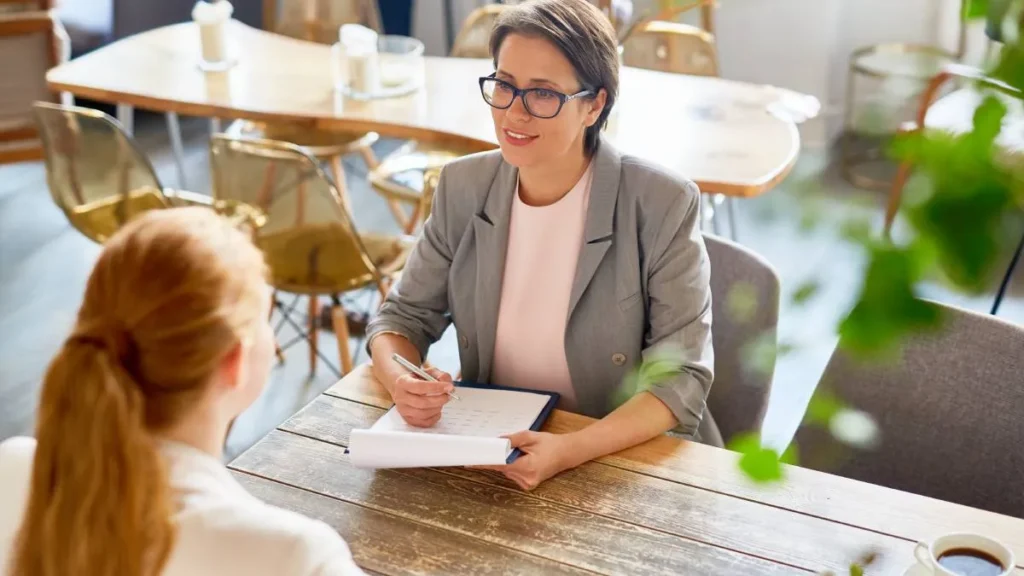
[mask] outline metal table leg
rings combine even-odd
[[[172,112],[168,112],[165,116],[172,149],[176,164],[179,188],[187,190],[188,188],[185,166],[184,152],[178,115]]]
[[[133,124],[134,113],[133,105],[118,103],[116,107],[116,115],[117,119],[127,133],[130,135],[134,135]]]

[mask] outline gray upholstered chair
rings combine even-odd
[[[771,387],[774,370],[774,351],[780,304],[780,282],[776,271],[764,258],[745,247],[721,237],[703,234],[711,266],[712,314],[712,330],[715,359],[715,377],[708,400],[708,410],[712,417],[706,415],[699,430],[701,441],[718,445],[711,421],[716,425],[722,441],[727,442],[739,433],[760,431]],[[755,349],[764,345],[767,355],[759,355]],[[760,356],[760,362],[754,360],[753,356]]]
[[[843,352],[842,341],[832,357],[819,384],[840,397],[843,401],[876,417],[881,435],[875,449],[841,449],[822,427],[806,425],[796,434],[802,465],[850,478],[1009,515],[1024,517],[1024,493],[1020,486],[1024,468],[1024,328],[993,317],[931,302],[946,318],[941,330],[909,336],[904,342],[901,358],[884,363],[858,360]]]

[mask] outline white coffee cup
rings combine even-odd
[[[998,576],[1009,576],[1015,569],[1015,561],[1013,553],[1008,547],[1001,543],[988,537],[977,534],[967,533],[955,533],[942,536],[936,539],[930,544],[926,542],[919,542],[915,548],[914,553],[918,562],[936,576],[961,576],[940,565],[938,560],[944,553],[957,549],[970,549],[982,552],[998,560],[1005,569]]]

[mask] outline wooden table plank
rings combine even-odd
[[[532,496],[623,521],[638,524],[709,544],[813,571],[830,570],[842,571],[868,550],[877,551],[881,557],[870,573],[899,575],[913,560],[914,543],[864,530],[649,476],[598,463],[590,463],[550,479],[532,492]],[[279,429],[346,447],[351,429],[369,427],[385,410],[322,395],[282,425]],[[494,484],[519,493],[517,485],[496,474],[459,468],[444,468],[442,472],[463,478]]]
[[[1018,566],[1024,569],[1024,520],[793,466],[785,466],[786,482],[764,486],[753,483],[740,472],[737,466],[738,455],[730,451],[666,436],[662,436],[646,443],[600,459],[602,463],[676,482],[912,541],[929,540],[950,532],[977,532],[998,539],[1013,549]],[[373,377],[368,365],[358,367],[328,390],[326,394],[384,408],[392,404],[387,393]],[[556,410],[544,430],[562,433],[581,429],[594,420],[584,416]]]
[[[369,131],[469,150],[493,149],[497,143],[489,109],[480,96],[477,78],[494,72],[490,59],[424,58],[425,78],[423,89],[403,97],[361,102],[337,96],[333,87],[331,47],[270,33],[232,21],[227,34],[239,53],[239,64],[227,72],[205,73],[198,68],[200,44],[197,25],[189,22],[162,27],[124,38],[48,71],[49,88],[101,101],[187,115],[300,123],[324,130]],[[740,196],[754,196],[774,187],[792,168],[800,148],[800,135],[786,108],[801,108],[796,117],[817,115],[818,101],[812,97],[770,86],[709,77],[699,77],[624,67],[621,71],[620,91],[605,133],[622,151],[654,162],[694,179],[702,190]]]
[[[459,533],[458,538],[473,538],[600,573],[726,574],[803,574],[807,572],[646,528],[545,501],[488,484],[467,480],[428,469],[368,470],[353,467],[339,446],[276,430],[230,464],[232,468],[432,526]]]
[[[232,474],[247,491],[267,503],[323,521],[331,526],[345,538],[358,565],[365,570],[382,574],[515,574],[527,576],[538,574],[586,575],[592,573],[532,555],[488,544],[477,539],[465,538],[446,530],[411,521],[346,502],[313,493],[235,470]]]

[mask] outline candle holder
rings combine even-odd
[[[359,100],[369,100],[398,97],[413,93],[422,87],[425,79],[424,46],[418,39],[397,35],[383,35],[378,38],[376,53],[349,53],[341,42],[332,45],[332,64],[335,90],[348,98]]]

